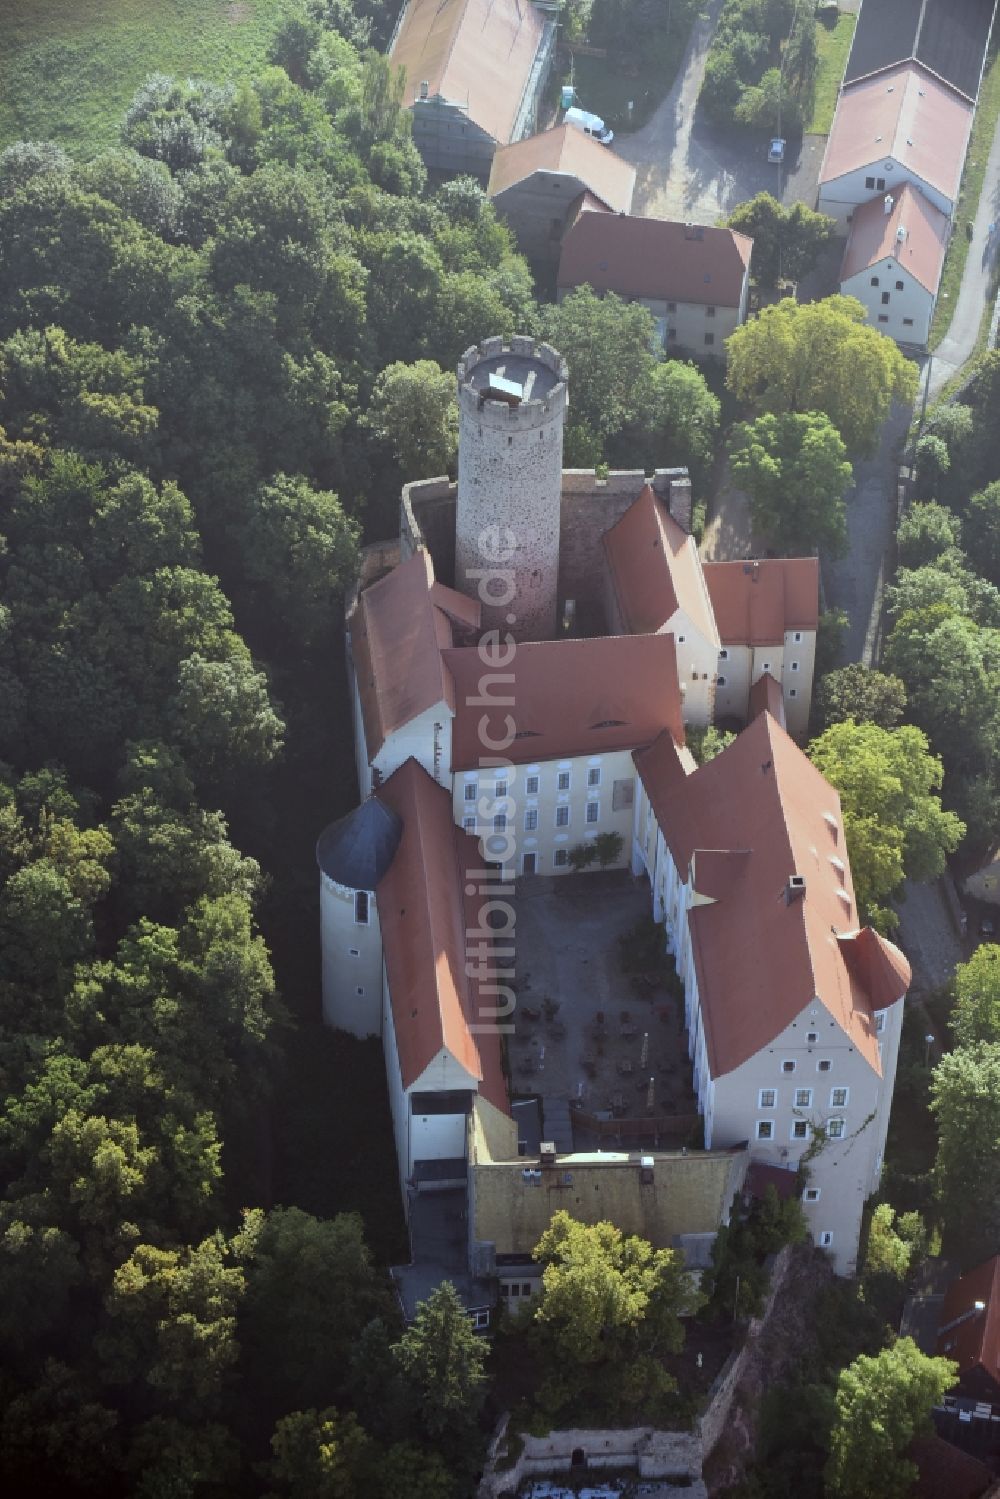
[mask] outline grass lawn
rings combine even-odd
[[[855,29],[856,15],[842,13],[832,29],[818,22],[816,30],[819,61],[815,83],[814,105],[811,119],[807,125],[807,133],[828,134],[831,128],[839,91]]]
[[[89,154],[116,142],[120,120],[135,90],[147,73],[156,70],[220,80],[263,63],[271,37],[291,0],[0,0],[0,148],[20,138],[51,139],[80,154]]]
[[[571,73],[580,106],[597,114],[616,131],[635,130],[645,123],[673,86],[690,37],[691,22],[680,15],[674,17],[669,32],[652,52],[632,58],[626,66],[610,56],[605,58],[575,52],[572,69],[561,52],[553,72],[553,81],[557,98],[560,84],[570,81]]]
[[[933,352],[947,332],[958,295],[968,255],[969,245],[967,226],[973,222],[978,208],[989,152],[1000,111],[1000,44],[993,42],[976,112],[955,216],[953,232],[946,256],[938,298],[931,326],[928,347]]]

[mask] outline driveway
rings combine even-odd
[[[632,211],[645,216],[713,223],[762,190],[813,204],[825,137],[806,137],[782,169],[766,162],[766,141],[756,132],[728,131],[712,125],[696,108],[710,46],[724,0],[710,0],[692,30],[689,47],[673,87],[646,125],[634,134],[616,136],[615,150],[638,168]]]
[[[971,357],[979,335],[983,310],[989,296],[991,279],[998,252],[1000,213],[1000,119],[998,121],[989,156],[965,269],[951,324],[946,335],[925,366],[923,381],[927,399],[932,400],[952,375]],[[964,221],[956,221],[955,233],[965,233]]]
[[[895,906],[900,920],[898,937],[913,967],[913,990],[926,993],[942,986],[949,981],[957,965],[965,960],[963,946],[956,933],[939,881],[922,885],[907,880],[904,885],[905,897]]]

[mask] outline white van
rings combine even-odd
[[[566,110],[564,117],[564,122],[572,125],[606,145],[610,145],[614,138],[614,131],[606,127],[604,121],[595,114],[577,107],[573,107]]]

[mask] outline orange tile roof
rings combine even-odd
[[[363,592],[350,620],[351,645],[369,757],[374,759],[387,736],[439,702],[452,703],[452,683],[442,664],[441,650],[454,644],[453,624],[475,630],[479,628],[480,605],[434,581],[430,554],[420,551]]]
[[[679,526],[650,485],[646,485],[638,498],[601,540],[626,631],[632,634],[653,633],[666,624],[680,607],[707,641],[719,644],[719,638],[694,539]]]
[[[496,1030],[472,1031],[470,1027],[488,1020],[496,1000],[481,996],[478,979],[467,975],[466,931],[479,927],[479,896],[466,896],[467,873],[482,866],[478,842],[454,825],[450,795],[410,758],[379,787],[378,798],[402,820],[402,834],[395,858],[375,890],[403,1087],[410,1087],[444,1049],[479,1083],[479,1091],[504,1112],[510,1112],[500,1058],[500,1035]]]
[[[918,64],[909,61],[853,83],[842,89],[820,174],[820,187],[866,166],[875,167],[890,158],[954,202],[957,198],[973,115],[973,104]]]
[[[1000,1383],[1000,1254],[953,1281],[944,1296],[939,1318],[939,1330],[935,1353],[958,1362],[960,1382],[980,1367],[993,1380]],[[977,1300],[984,1303],[984,1312],[976,1314],[974,1307]],[[966,1319],[949,1329],[948,1324],[961,1317]]]
[[[494,155],[487,191],[490,198],[497,198],[510,188],[537,173],[573,178],[579,182],[581,191],[588,191],[603,205],[617,213],[625,213],[630,209],[637,169],[608,148],[572,125],[564,124],[498,149]]]
[[[948,241],[949,219],[910,183],[905,183],[894,199],[891,213],[885,213],[883,194],[855,210],[840,272],[841,283],[890,257],[930,292],[936,296],[940,280]]]
[[[428,94],[465,107],[469,118],[500,144],[509,142],[546,26],[541,13],[527,0],[409,0],[392,44],[390,61],[406,70],[405,97],[408,103],[418,99],[422,83],[428,83]]]
[[[751,720],[763,712],[770,712],[782,728],[786,728],[783,693],[780,683],[766,670],[751,687],[749,697],[749,716]]]
[[[816,631],[818,622],[819,602],[819,568],[817,558],[769,559],[756,562],[707,562],[702,568],[712,604],[722,644],[774,645],[783,643],[784,633],[790,630]]]
[[[499,744],[509,733],[508,717],[517,737],[499,752],[517,764],[629,749],[648,743],[666,729],[682,744],[684,737],[674,642],[669,634],[564,640],[519,644],[508,667],[486,667],[477,648],[444,650],[444,661],[453,678],[455,710],[452,745],[452,769],[461,771],[480,765],[486,737]],[[491,675],[497,679],[489,694],[497,706],[489,710],[476,700],[484,695],[483,680]]]
[[[874,996],[864,987],[864,966],[848,961],[836,934],[856,932],[857,912],[843,838],[838,794],[767,711],[759,716],[721,753],[681,781],[674,772],[661,776],[665,753],[662,741],[634,755],[635,763],[678,870],[685,876],[693,864],[695,890],[712,898],[688,912],[711,1073],[715,1078],[732,1071],[768,1045],[817,997],[876,1073],[881,1070],[872,1010],[885,999],[883,988]],[[790,875],[804,876],[805,893],[787,902],[784,897]],[[898,963],[896,998],[905,990],[906,960],[892,948],[892,964]],[[882,962],[875,965],[883,983]],[[867,938],[860,947],[869,956]]]
[[[615,216],[583,212],[565,233],[556,284],[561,290],[588,283],[598,292],[614,292],[622,296],[738,307],[752,247],[751,239],[730,229],[623,215]]]

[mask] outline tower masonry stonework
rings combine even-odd
[[[458,367],[459,439],[456,521],[456,587],[483,602],[483,628],[511,632],[518,641],[553,639],[557,631],[563,436],[567,404],[567,367],[558,352],[528,337],[513,337],[508,344],[496,337],[466,351]]]

